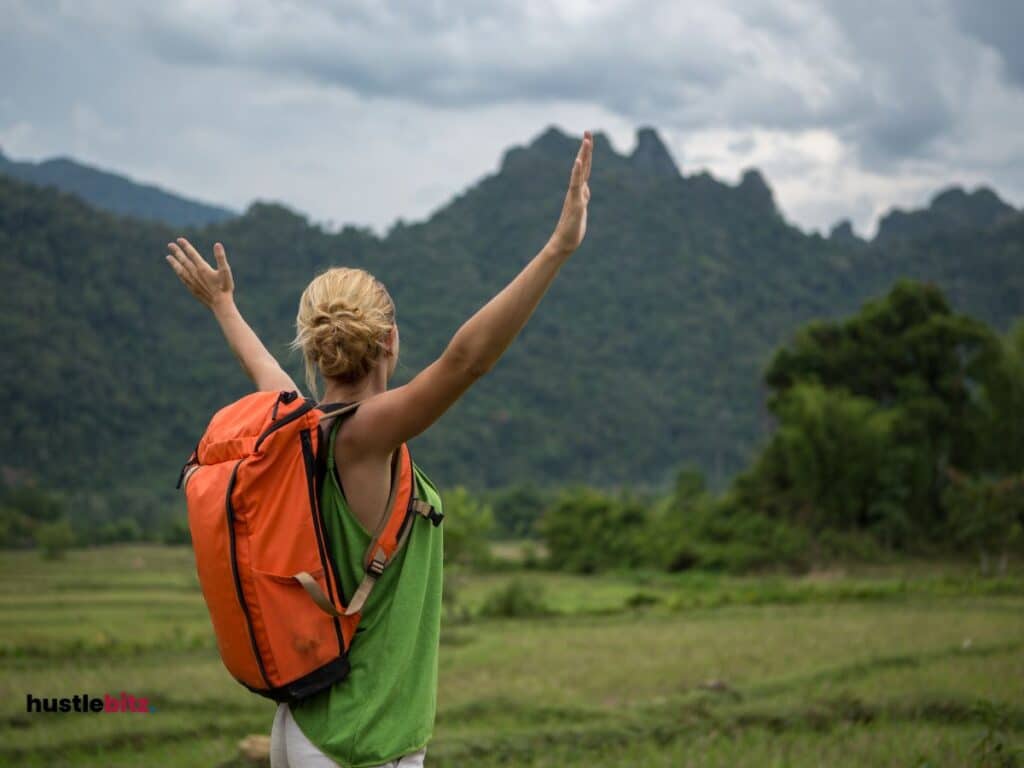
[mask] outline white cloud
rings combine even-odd
[[[989,180],[1012,201],[1024,198],[1024,145],[1017,130],[1024,112],[1014,52],[988,14],[974,15],[958,0],[929,0],[903,4],[749,0],[689,3],[649,0],[490,3],[209,1],[148,4],[113,2],[40,3],[14,0],[5,11],[11,33],[0,51],[0,71],[15,72],[0,103],[0,141],[8,155],[31,157],[64,153],[193,195],[242,208],[253,199],[280,199],[317,219],[369,224],[382,231],[397,217],[420,218],[496,166],[505,147],[527,141],[552,122],[577,135],[585,128],[604,130],[622,151],[631,150],[635,125],[655,124],[688,173],[703,167],[732,180],[749,165],[762,168],[788,218],[806,227],[827,228],[837,217],[850,216],[863,232],[887,205],[920,203],[945,182]]]

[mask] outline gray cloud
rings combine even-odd
[[[517,2],[494,3],[472,11],[453,3],[424,4],[407,2],[388,5],[340,2],[312,6],[298,18],[292,5],[269,4],[246,6],[246,13],[186,15],[156,4],[143,10],[137,19],[138,29],[164,60],[199,65],[253,69],[276,75],[286,74],[348,89],[368,98],[399,98],[427,105],[455,108],[520,100],[575,100],[605,103],[625,112],[648,108],[651,104],[678,98],[681,82],[712,89],[735,68],[726,49],[695,36],[672,37],[672,25],[681,26],[663,4],[649,2],[617,7],[612,12],[574,20],[563,17],[554,5],[541,8]],[[645,24],[626,23],[633,14],[649,21]],[[650,34],[659,20],[665,24],[660,35]]]
[[[936,142],[954,131],[958,117],[957,92],[969,82],[970,68],[950,61],[951,57],[977,55],[959,41],[949,24],[947,6],[939,0],[899,4],[876,2],[851,4],[835,0],[829,4],[829,10],[846,43],[845,58],[856,70],[859,85],[835,124],[836,131],[851,139],[871,167],[928,154]]]
[[[0,71],[14,73],[0,99],[0,141],[27,155],[69,153],[240,207],[253,197],[281,197],[321,218],[370,221],[381,228],[397,216],[420,216],[493,167],[506,145],[529,139],[549,123],[607,129],[621,150],[629,150],[633,125],[657,125],[679,157],[703,158],[715,172],[737,175],[736,161],[761,163],[782,204],[801,223],[819,226],[847,200],[862,229],[874,214],[868,201],[916,203],[942,181],[992,177],[1012,196],[1024,195],[1024,182],[1014,172],[1024,156],[1016,128],[1024,111],[1024,55],[1010,35],[1019,28],[1024,5],[1010,1],[928,0],[904,3],[785,0],[680,3],[651,0],[606,0],[602,2],[353,2],[284,3],[267,1],[141,4],[117,0],[46,3],[12,0],[4,10],[11,34],[0,49]]]
[[[987,42],[1003,33],[1006,50],[1017,51],[990,12],[965,12],[966,0],[957,0],[960,11],[952,20],[945,0],[901,4],[785,1],[695,5],[633,1],[601,4],[593,13],[571,14],[554,3],[531,4],[509,1],[484,4],[334,2],[298,10],[291,4],[258,3],[190,15],[156,4],[140,12],[138,29],[165,61],[253,70],[346,89],[368,98],[397,98],[432,107],[455,109],[519,101],[544,102],[572,100],[599,104],[635,122],[654,121],[686,128],[711,125],[797,130],[825,127],[841,133],[873,165],[925,154],[957,128],[958,90],[970,86],[970,63],[961,59],[978,55],[956,37],[956,20]]]
[[[1021,44],[1021,32],[1024,28],[1024,4],[1016,0],[986,0],[982,3],[975,0],[951,0],[956,17],[963,30],[996,51],[1002,58],[1008,78],[1018,85],[1024,85],[1024,48]]]

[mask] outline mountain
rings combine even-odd
[[[37,163],[13,161],[0,152],[0,174],[38,185],[51,187],[76,195],[100,209],[116,214],[158,221],[174,226],[198,226],[223,221],[238,215],[234,212],[222,207],[205,204],[184,198],[154,186],[137,183],[126,177],[91,167],[67,158],[56,158]]]
[[[1003,328],[1024,309],[1024,216],[1015,210],[871,243],[805,234],[785,221],[763,176],[753,169],[733,186],[704,173],[680,175],[655,134],[629,156],[616,154],[604,134],[596,134],[589,233],[520,337],[492,372],[411,447],[417,460],[445,488],[459,482],[480,489],[514,482],[663,485],[684,462],[700,465],[718,482],[745,465],[771,425],[764,407],[761,374],[773,350],[811,318],[844,316],[902,276],[935,280],[958,308]],[[91,503],[143,517],[173,495],[172,482],[213,410],[249,389],[211,318],[178,284],[163,260],[165,243],[179,231],[159,223],[114,218],[52,191],[0,178],[0,278],[9,291],[0,311],[0,339],[7,361],[0,375],[7,427],[0,436],[0,466],[8,479],[33,480],[63,488],[94,489]],[[298,295],[313,274],[330,265],[364,266],[385,282],[396,301],[403,342],[397,378],[404,381],[439,354],[460,324],[517,273],[543,244],[556,221],[578,139],[549,128],[528,145],[508,149],[497,172],[480,180],[422,223],[397,223],[384,239],[354,226],[332,234],[278,204],[255,204],[243,216],[185,232],[208,255],[213,241],[223,240],[231,257],[239,306],[299,382],[302,362],[287,351]]]
[[[679,175],[679,171],[671,155],[653,127],[640,127],[637,132],[637,143],[634,151],[630,156],[630,163],[640,172],[655,176],[675,177]]]
[[[881,219],[878,231],[873,242],[877,245],[886,245],[901,239],[919,239],[930,235],[949,233],[965,229],[988,229],[1017,213],[1015,209],[1003,201],[988,187],[981,187],[969,193],[959,187],[953,186],[938,193],[926,209],[907,212],[897,209],[890,212]]]
[[[828,237],[829,241],[841,246],[855,247],[864,244],[863,240],[857,236],[852,227],[852,223],[847,219],[843,219],[835,224],[831,230]]]

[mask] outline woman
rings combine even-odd
[[[300,298],[294,347],[304,351],[307,384],[315,397],[318,372],[326,385],[322,403],[360,402],[354,412],[328,427],[328,473],[322,489],[322,501],[332,553],[345,594],[351,595],[363,575],[362,555],[385,509],[391,484],[392,455],[399,446],[429,428],[465,391],[495,364],[531,315],[562,265],[584,239],[593,141],[586,131],[572,169],[560,218],[548,242],[512,282],[460,327],[441,356],[404,386],[387,389],[400,350],[394,303],[382,284],[363,270],[334,268],[313,279]],[[279,705],[272,728],[271,761],[273,768],[422,766],[435,715],[441,600],[441,528],[418,524],[393,566],[385,572],[363,608],[360,629],[350,651],[351,672],[345,680],[295,706]],[[222,244],[214,245],[217,268],[213,269],[186,239],[168,244],[170,266],[193,294],[213,312],[231,348],[259,390],[298,390],[295,384],[246,323],[233,302],[233,279]],[[439,505],[436,492],[418,467],[415,474],[425,497]],[[416,578],[399,578],[407,568]]]

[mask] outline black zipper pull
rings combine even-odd
[[[294,401],[298,396],[297,391],[282,391],[275,402],[271,418],[272,422],[277,420],[277,417],[279,406],[283,403],[287,405]]]

